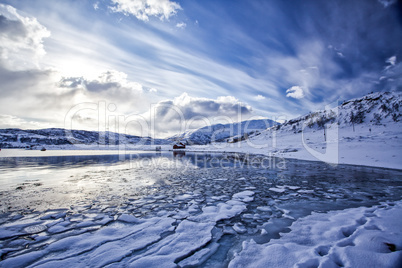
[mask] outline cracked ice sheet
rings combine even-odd
[[[147,245],[160,239],[160,234],[169,229],[174,221],[173,219],[169,219],[151,218],[141,224],[135,225],[126,225],[118,223],[103,228],[94,233],[86,233],[65,238],[52,243],[39,251],[34,251],[4,260],[1,264],[2,267],[24,267],[32,264],[36,267],[79,267],[86,266],[99,267],[120,260],[127,254],[134,250],[141,249]]]
[[[178,226],[174,234],[168,237],[152,247],[146,252],[144,254],[137,257],[129,263],[128,267],[177,267],[176,262],[186,258],[198,250],[203,248],[212,238],[211,232],[215,225],[215,223],[200,223],[183,220]]]
[[[41,267],[105,267],[118,267],[122,265],[134,267],[143,267],[143,265],[170,267],[177,267],[176,262],[193,263],[202,262],[208,256],[215,251],[218,245],[214,245],[212,231],[215,227],[217,221],[234,217],[246,210],[246,202],[253,201],[254,191],[243,191],[233,195],[231,200],[224,203],[219,203],[215,206],[204,206],[200,215],[190,217],[186,220],[178,221],[173,218],[163,216],[146,219],[138,219],[128,214],[122,214],[108,225],[92,232],[86,232],[69,236],[46,245],[38,251],[30,251],[8,258],[0,263],[0,267],[24,267],[28,266]],[[212,247],[206,250],[205,246],[212,241]],[[28,222],[26,226],[30,226],[33,222]],[[175,222],[179,223],[175,229],[174,225]],[[178,215],[184,211],[177,211]],[[193,206],[195,201],[190,201]],[[21,228],[26,228],[25,224]]]
[[[228,267],[309,267],[313,266],[318,267],[401,267],[402,233],[402,226],[400,222],[402,215],[402,200],[397,202],[370,208],[362,207],[324,213],[315,213],[294,222],[290,228],[291,232],[283,234],[280,239],[271,240],[268,244],[257,244],[253,240],[243,242],[242,249],[230,263]]]
[[[136,258],[129,263],[129,267],[154,267],[158,266],[169,267],[177,267],[176,263],[180,261],[186,264],[186,258],[190,257],[192,265],[196,265],[197,261],[203,260],[203,257],[210,254],[210,250],[205,250],[204,247],[213,239],[212,234],[212,230],[215,226],[217,221],[234,217],[238,215],[246,209],[245,202],[249,202],[253,200],[254,191],[244,191],[233,195],[232,199],[224,203],[219,203],[215,206],[206,206],[202,208],[203,213],[197,216],[193,216],[181,222],[176,229],[174,234],[154,245],[146,252],[143,255]],[[243,200],[244,202],[238,201]]]

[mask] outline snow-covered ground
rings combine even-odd
[[[303,133],[283,132],[278,131],[264,132],[259,136],[253,138],[239,143],[218,143],[206,145],[199,145],[187,146],[186,150],[192,151],[223,152],[232,152],[254,154],[315,161],[322,161],[335,164],[346,164],[361,165],[390,168],[402,169],[402,135],[400,123],[390,124],[386,126],[374,126],[368,127],[364,125],[355,126],[355,131],[350,128],[338,128],[338,139],[324,141],[323,130],[319,130],[305,129]],[[331,149],[326,153],[327,147]],[[331,131],[330,126],[327,131]]]

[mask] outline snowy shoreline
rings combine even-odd
[[[282,156],[285,154],[277,155],[266,154],[256,153],[250,153],[242,151],[228,151],[222,150],[224,151],[212,150],[186,149],[181,152],[199,153],[203,153],[207,154],[211,153],[234,154],[240,154],[244,157],[246,156],[260,158],[264,158],[269,157],[282,159],[287,160],[296,160],[312,162],[312,163],[317,162],[323,162],[317,159],[309,159],[293,156],[295,157],[286,156]],[[326,163],[329,165],[335,167],[338,165],[357,166],[365,167],[370,168],[380,168],[388,170],[402,170],[402,166],[390,166],[384,163],[380,163],[372,164],[374,163],[366,164],[360,164],[348,162],[344,162],[336,164],[330,163]]]
[[[183,151],[205,152],[240,153],[254,155],[260,155],[291,159],[326,162],[331,165],[341,164],[388,168],[402,170],[402,144],[400,137],[399,123],[395,123],[390,129],[384,126],[370,126],[371,132],[370,136],[366,135],[369,131],[368,126],[362,126],[356,127],[356,133],[344,128],[337,129],[340,138],[327,143],[322,140],[322,131],[306,130],[303,134],[305,139],[309,139],[310,143],[303,142],[303,137],[301,133],[277,133],[268,131],[256,137],[250,141],[243,141],[238,143],[228,144],[217,143],[208,145],[195,145],[189,146]],[[330,151],[326,155],[326,148],[332,145],[329,143],[335,143],[336,147],[336,151],[332,156]],[[268,137],[275,135],[275,141]],[[276,142],[275,147],[272,147],[272,142]]]

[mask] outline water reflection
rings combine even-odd
[[[180,158],[186,155],[185,151],[173,151],[173,156],[175,157],[179,157]]]
[[[181,151],[174,151],[172,152],[133,152],[125,154],[89,155],[77,155],[30,157],[0,157],[0,172],[8,172],[12,169],[25,168],[36,168],[55,169],[72,168],[87,167],[92,165],[103,166],[108,166],[130,164],[130,161],[134,163],[139,160],[144,160],[157,159],[169,161],[181,161],[182,163],[203,168],[219,167],[224,168],[228,167],[253,168],[286,168],[286,161],[282,159],[270,157],[253,157],[248,155],[238,154],[233,154],[211,153],[207,154],[197,153],[192,153]]]

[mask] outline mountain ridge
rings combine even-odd
[[[185,142],[190,145],[203,145],[208,144],[212,142],[230,142],[230,139],[235,140],[244,140],[248,136],[262,131],[277,124],[275,121],[268,119],[256,119],[254,120],[246,120],[241,122],[224,124],[216,124],[204,127],[194,130],[187,131],[170,137],[169,136],[168,140]]]

